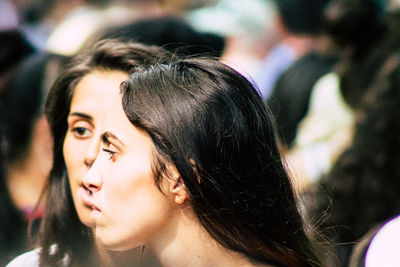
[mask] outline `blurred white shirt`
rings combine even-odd
[[[377,233],[373,239],[369,247],[366,255],[365,266],[368,267],[379,267],[383,266],[388,267],[400,267],[400,215],[385,224]]]

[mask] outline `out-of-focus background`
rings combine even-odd
[[[251,81],[275,117],[283,154],[287,160],[287,167],[293,177],[294,189],[304,201],[304,215],[310,223],[321,227],[323,233],[330,239],[341,265],[348,266],[355,244],[372,229],[400,213],[400,116],[399,71],[400,25],[399,0],[113,0],[0,0],[0,259],[6,259],[4,263],[29,247],[26,237],[27,220],[40,218],[40,213],[31,214],[51,167],[51,138],[46,121],[42,113],[43,101],[52,83],[72,55],[104,38],[119,38],[163,46],[176,54],[214,56],[238,71]]]

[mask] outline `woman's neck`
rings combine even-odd
[[[145,266],[143,249],[141,246],[127,251],[111,251],[107,250],[101,245],[96,242],[95,245],[96,253],[97,257],[99,266],[107,267],[128,266]],[[155,259],[151,259],[153,263]]]
[[[258,265],[251,262],[247,257],[240,253],[225,248],[213,239],[190,211],[186,211],[182,217],[171,223],[172,228],[168,230],[166,235],[160,236],[153,240],[157,240],[149,245],[149,246],[161,262],[162,266],[169,267],[191,266],[195,267],[210,266],[236,266],[240,267],[255,266],[267,266],[265,265]]]

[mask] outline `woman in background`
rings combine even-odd
[[[152,250],[163,266],[323,266],[323,260],[308,237],[307,230],[299,213],[289,177],[285,170],[278,148],[272,116],[251,84],[237,72],[219,62],[209,59],[182,59],[175,62],[155,64],[147,68],[137,69],[121,87],[121,95],[115,98],[103,125],[101,151],[92,167],[84,176],[83,184],[91,192],[88,199],[91,204],[96,239],[107,249],[121,251],[144,245]]]
[[[83,187],[81,181],[84,174],[89,170],[99,150],[99,138],[104,116],[110,107],[109,100],[119,93],[118,87],[138,65],[151,63],[157,58],[168,55],[163,49],[126,42],[121,42],[113,40],[105,40],[98,43],[91,49],[81,53],[72,60],[65,70],[57,79],[49,92],[45,107],[45,111],[54,140],[54,160],[45,195],[47,200],[39,234],[39,249],[30,252],[21,256],[12,262],[9,266],[19,266],[23,263],[27,266],[133,266],[140,264],[140,250],[136,249],[127,257],[119,253],[112,255],[96,244],[91,229],[93,225],[90,217],[91,205],[85,200],[90,192]]]

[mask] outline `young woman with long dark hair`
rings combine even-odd
[[[103,124],[101,149],[93,165],[84,177],[83,184],[91,193],[89,197],[96,238],[100,244],[110,250],[123,251],[142,245],[150,248],[164,266],[324,266],[323,260],[308,235],[306,226],[301,218],[288,174],[285,170],[277,144],[276,132],[271,114],[254,88],[244,77],[222,63],[209,59],[183,59],[137,69],[121,86],[121,95],[115,97]]]

